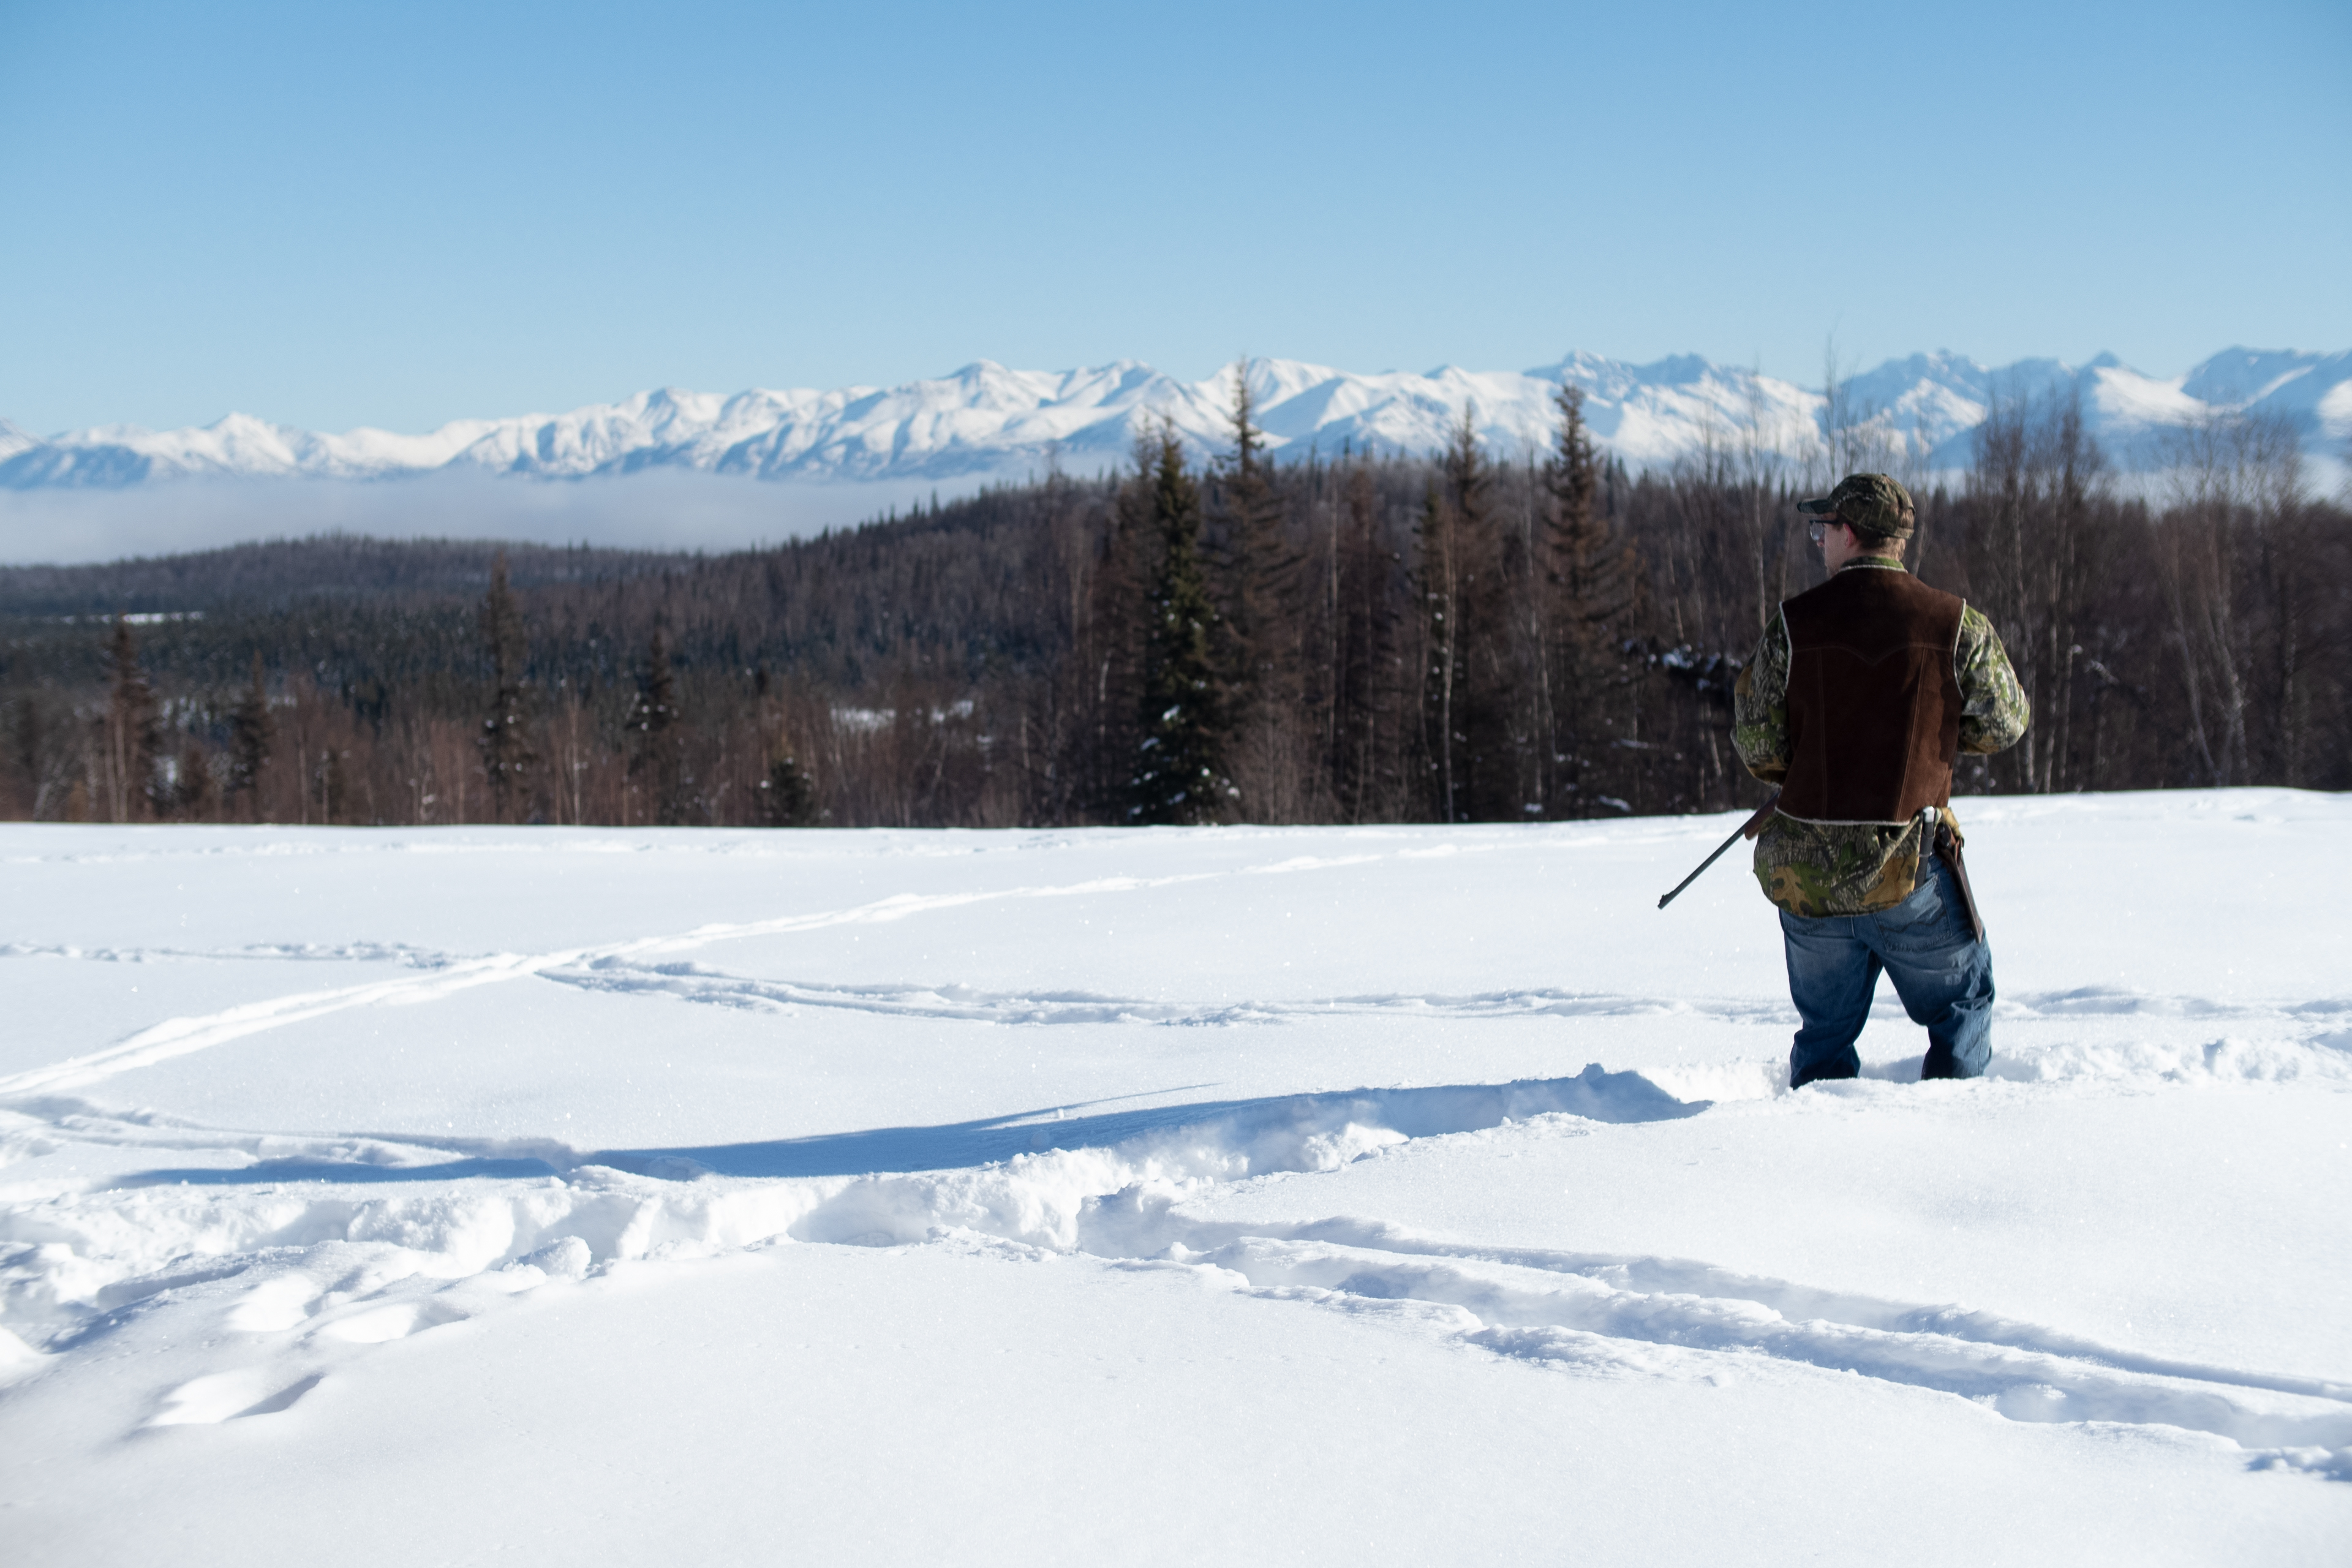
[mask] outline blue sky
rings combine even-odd
[[[1197,376],[1242,351],[1365,370],[1530,367],[1577,348],[1642,361],[1686,351],[1817,384],[1828,339],[1849,364],[1943,347],[1991,362],[2113,352],[2147,372],[2174,374],[2222,346],[2352,348],[2352,7],[2338,0],[2242,0],[2236,5],[42,5],[0,0],[0,413],[37,432],[115,421],[169,427],[239,410],[311,428],[423,428],[453,417],[558,410],[662,384],[708,390],[896,383],[984,358],[1046,369],[1130,357]]]

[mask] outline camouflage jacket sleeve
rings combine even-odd
[[[1956,671],[1963,700],[1958,746],[1961,752],[1985,754],[2001,752],[2021,740],[2031,721],[2030,705],[1995,628],[1975,607],[1966,606],[1955,650]]]
[[[1787,700],[1790,650],[1784,622],[1777,609],[1754,654],[1735,682],[1733,744],[1743,765],[1757,779],[1774,785],[1784,782],[1790,763]]]

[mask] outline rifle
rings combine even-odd
[[[1737,843],[1744,838],[1752,839],[1759,834],[1777,808],[1781,793],[1776,790],[1763,805],[1676,887],[1658,900],[1658,908],[1663,910]]]

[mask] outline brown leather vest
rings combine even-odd
[[[1906,823],[1927,807],[1948,805],[1963,700],[1954,662],[1964,601],[1927,586],[1904,570],[1852,564],[1781,606],[1790,647],[1788,705],[1790,764],[1779,805],[1787,816],[1815,822]]]

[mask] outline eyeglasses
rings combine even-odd
[[[1807,527],[1807,535],[1811,543],[1816,546],[1822,545],[1827,529],[1833,526],[1843,526],[1836,520],[1831,519],[1811,521]]]

